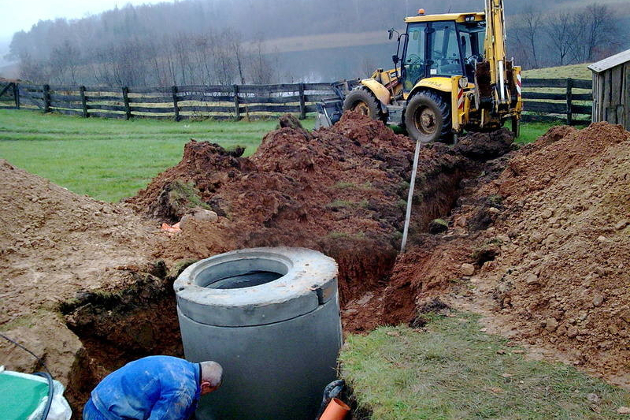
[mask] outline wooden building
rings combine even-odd
[[[630,130],[630,50],[625,51],[590,65],[588,67],[593,73],[593,107],[592,118],[593,122],[606,121],[610,123],[623,125],[628,130]]]

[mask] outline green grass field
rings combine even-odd
[[[583,64],[577,64],[558,67],[553,67],[528,70],[523,71],[523,77],[528,78],[541,78],[545,79],[556,78],[562,79],[563,78],[569,78],[591,80],[592,78],[592,72],[587,68],[590,63],[585,63]]]
[[[134,195],[138,190],[145,187],[156,174],[180,162],[184,144],[193,138],[199,141],[211,141],[228,148],[238,145],[246,147],[245,155],[251,155],[257,148],[265,134],[275,128],[277,123],[275,119],[250,122],[210,121],[182,121],[138,119],[130,121],[94,118],[86,119],[55,114],[43,114],[37,111],[19,110],[0,110],[0,157],[21,168],[48,179],[78,194],[85,194],[100,200],[115,201]],[[523,124],[518,142],[525,143],[533,141],[548,130],[550,124]],[[313,129],[314,118],[303,121],[305,128]]]
[[[184,144],[191,139],[218,143],[225,147],[246,146],[245,155],[253,154],[265,134],[276,127],[276,120],[248,122],[206,121],[177,122],[165,120],[138,119],[129,121],[93,118],[88,119],[52,114],[45,115],[34,111],[0,110],[0,157],[23,169],[46,178],[76,193],[89,195],[100,200],[116,201],[134,194],[160,172],[178,163],[181,158]],[[304,126],[312,128],[313,120],[306,120]]]
[[[359,406],[373,413],[372,420],[392,420],[503,419],[507,420],[590,419],[622,419],[627,417],[616,413],[619,408],[630,406],[630,393],[588,376],[567,365],[527,360],[521,348],[509,346],[506,339],[484,333],[476,315],[457,313],[449,317],[428,316],[430,321],[424,330],[414,330],[405,326],[380,328],[365,336],[349,335],[340,356],[342,375],[353,389]]]

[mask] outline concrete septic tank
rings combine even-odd
[[[200,420],[313,420],[319,407],[324,387],[336,378],[336,362],[342,339],[337,284],[337,266],[334,260],[318,252],[302,248],[255,248],[235,251],[219,255],[197,262],[186,269],[174,283],[179,321],[186,360],[197,362],[211,359],[218,362],[224,367],[224,381],[221,389],[201,398],[195,417]]]

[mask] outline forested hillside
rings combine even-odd
[[[388,41],[384,31],[391,27],[402,28],[404,15],[414,15],[419,5],[431,13],[482,10],[483,0],[444,1],[376,0],[370,2],[321,0],[185,0],[172,3],[125,7],[77,20],[41,21],[27,32],[18,32],[13,37],[9,57],[20,62],[20,77],[37,82],[100,84],[105,85],[135,85],[265,83],[302,80],[327,80],[365,76],[368,68],[388,65],[397,44]],[[520,0],[506,0],[509,52],[526,68],[592,61],[630,47],[628,35],[630,2],[613,0],[590,3],[580,0],[558,1],[550,5],[548,1],[530,0],[524,5]],[[287,50],[281,39],[298,36]],[[384,35],[364,36],[378,31]]]

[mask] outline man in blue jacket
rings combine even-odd
[[[147,420],[188,420],[195,411],[200,395],[205,395],[217,389],[222,381],[222,367],[215,362],[192,363],[179,358],[168,356],[150,356],[129,363],[105,377],[91,393],[91,397],[84,407],[83,420],[120,420],[124,419]]]

